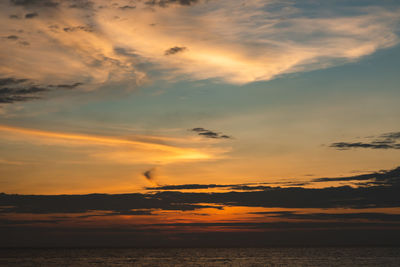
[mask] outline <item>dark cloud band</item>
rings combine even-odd
[[[219,133],[209,130],[206,129],[201,127],[195,127],[197,128],[192,128],[191,131],[195,132],[200,136],[207,137],[205,138],[220,139],[230,139],[233,137],[223,134]]]
[[[386,133],[379,136],[368,142],[336,142],[331,144],[330,146],[339,150],[346,150],[355,148],[376,149],[400,149],[400,143],[398,142],[400,139],[400,132],[389,132],[391,133]]]
[[[171,48],[170,48],[166,50],[164,54],[167,56],[172,55],[183,52],[188,49],[185,47],[180,47],[176,46]]]
[[[0,78],[0,103],[6,104],[5,103],[9,104],[17,102],[23,102],[36,99],[39,99],[43,97],[43,93],[56,90],[60,90],[73,89],[84,84],[79,82],[71,84],[47,85],[36,85],[31,81],[27,79],[16,79],[11,77],[9,78]]]

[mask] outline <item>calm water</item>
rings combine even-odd
[[[0,266],[353,266],[400,266],[400,248],[227,248],[203,249],[187,248],[183,249],[0,249]]]

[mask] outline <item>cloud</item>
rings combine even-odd
[[[399,42],[394,30],[397,18],[387,10],[378,8],[359,10],[352,16],[335,13],[333,9],[323,11],[330,13],[329,18],[312,16],[305,10],[298,8],[297,12],[288,16],[287,11],[276,9],[271,2],[252,1],[243,6],[241,1],[210,1],[184,8],[158,9],[148,16],[142,16],[146,21],[142,35],[136,39],[135,46],[125,40],[124,45],[129,46],[141,55],[171,74],[179,74],[196,79],[216,78],[227,82],[240,83],[271,79],[279,75],[287,73],[323,68],[356,60],[381,48],[392,46]],[[177,42],[191,49],[175,58],[163,58],[158,56],[165,51],[165,43],[174,46]],[[146,26],[162,20],[163,27],[155,27],[151,29]],[[149,37],[157,40],[150,47],[146,41]],[[122,29],[116,36],[128,33],[128,29]],[[389,33],[378,37],[382,33],[378,28]],[[192,31],[196,31],[196,36],[191,35]],[[125,23],[126,28],[132,27]],[[136,10],[141,10],[139,5]]]
[[[49,214],[72,213],[84,213],[96,211],[109,212],[113,212],[109,215],[141,215],[155,209],[184,211],[187,210],[193,210],[205,208],[219,208],[213,206],[197,204],[188,204],[176,202],[174,199],[167,200],[164,198],[157,199],[157,195],[152,195],[135,193],[131,194],[117,194],[113,195],[105,194],[73,195],[9,195],[0,193],[0,214],[9,213]]]
[[[144,172],[143,175],[146,179],[149,182],[154,185],[158,185],[158,184],[155,179],[155,176],[156,168],[151,168],[153,169],[150,169]]]
[[[109,211],[105,212],[101,214],[92,214],[80,215],[74,218],[80,218],[78,219],[87,218],[98,217],[115,216],[126,215],[130,216],[134,216],[141,215],[139,216],[146,215],[153,215],[152,210],[151,209],[147,210],[131,210],[113,211]],[[64,217],[64,219],[68,219],[68,217]]]
[[[176,185],[159,187],[160,190],[199,189],[222,188],[228,188],[239,190],[254,189],[254,191],[248,192],[231,192],[199,193],[163,192],[167,195],[172,195],[176,194],[183,203],[211,203],[219,205],[233,205],[238,206],[261,207],[300,208],[355,208],[378,207],[397,207],[396,201],[399,199],[397,192],[400,181],[400,167],[395,169],[362,175],[348,177],[332,178],[321,178],[312,180],[312,182],[345,181],[365,181],[356,188],[347,186],[321,188],[317,189],[298,187],[290,187],[286,188],[263,186],[256,186],[236,185]]]
[[[112,4],[104,0],[93,1],[73,0],[15,0],[0,2],[0,30],[7,36],[15,35],[14,29],[22,29],[23,33],[18,34],[21,44],[12,46],[4,42],[0,43],[0,77],[25,77],[41,84],[72,84],[79,80],[83,83],[82,90],[94,90],[102,88],[124,88],[133,89],[152,79],[164,79],[175,81],[181,79],[210,79],[237,84],[269,80],[284,74],[319,69],[355,61],[380,49],[391,47],[398,44],[397,24],[399,20],[397,7],[346,5],[346,13],[340,12],[341,8],[333,9],[326,5],[314,6],[313,12],[299,4],[280,3],[278,8],[276,1],[248,1],[232,0],[210,1],[171,0],[157,1],[136,1],[120,0]],[[118,53],[118,49],[134,51],[134,55]],[[25,15],[34,19],[29,20],[19,19]],[[152,76],[155,70],[161,75]]]
[[[126,164],[141,163],[164,164],[176,162],[201,161],[213,159],[218,157],[226,151],[218,148],[206,147],[199,147],[197,143],[179,139],[160,136],[156,138],[151,136],[136,135],[124,136],[112,136],[89,134],[85,134],[66,132],[58,132],[16,127],[4,125],[0,125],[0,135],[2,139],[13,140],[13,142],[27,142],[33,145],[40,145],[64,147],[85,147],[85,156],[94,160],[109,163]]]
[[[233,137],[223,134],[219,133],[209,130],[205,129],[201,127],[195,127],[197,128],[192,128],[191,131],[195,132],[200,136],[207,137],[205,138],[220,139],[230,139]]]
[[[61,8],[65,6],[69,8],[91,9],[93,7],[94,3],[93,1],[89,0],[10,0],[11,3],[16,6],[22,6],[28,8]]]
[[[235,190],[248,191],[265,190],[270,189],[273,187],[260,185],[252,186],[245,184],[224,185],[212,184],[185,184],[183,185],[166,185],[154,187],[146,187],[146,190],[158,190],[162,191],[173,190],[187,190],[208,189],[212,189],[219,188],[217,189]]]
[[[11,35],[7,36],[7,39],[13,40],[17,40],[18,38],[18,36],[14,35]]]
[[[165,56],[171,55],[185,51],[188,48],[184,47],[179,47],[175,46],[175,47],[170,48],[166,50],[164,54],[167,55]]]
[[[22,79],[6,78],[0,78],[0,86],[14,85],[17,84],[23,83],[28,81],[28,79]]]
[[[375,172],[367,174],[360,175],[347,177],[325,178],[321,178],[313,179],[312,182],[331,182],[338,181],[357,182],[357,186],[376,186],[380,185],[387,186],[400,186],[400,167],[391,170],[383,170],[379,172]]]
[[[393,170],[371,174],[376,180],[383,182],[367,186],[353,187],[345,186],[314,189],[310,188],[294,187],[285,188],[277,187],[267,187],[263,190],[251,191],[210,192],[206,193],[182,192],[170,191],[147,193],[118,194],[62,195],[47,196],[33,195],[16,195],[0,194],[0,205],[2,213],[82,213],[90,211],[107,211],[118,212],[122,211],[155,209],[168,210],[191,210],[211,207],[218,208],[226,206],[258,207],[269,208],[275,207],[280,208],[299,208],[303,209],[318,208],[350,208],[354,209],[375,208],[390,208],[399,207],[400,199],[398,192],[398,187],[400,183],[400,167]],[[182,185],[178,186],[170,186],[171,189],[209,188],[226,187],[227,185]],[[355,180],[364,178],[356,176],[347,178]],[[244,185],[236,185],[240,188]],[[164,189],[168,187],[160,187]]]
[[[187,184],[183,185],[168,185],[153,187],[147,187],[146,190],[177,190],[196,189],[203,189],[222,188],[230,188],[233,186],[231,185],[226,185],[208,184]]]
[[[70,84],[63,84],[55,85],[54,87],[66,89],[73,89],[79,86],[83,85],[83,83],[77,82],[76,83]]]
[[[381,149],[400,149],[400,144],[390,144],[382,143],[384,144],[376,143],[368,143],[356,142],[352,143],[342,142],[337,142],[339,143],[334,143],[329,146],[332,147],[336,148],[340,150],[344,150],[352,148],[362,148]]]
[[[12,46],[3,42],[0,45],[0,49],[7,49],[7,53],[0,53],[1,62],[0,67],[0,77],[25,77],[40,85],[67,84],[81,83],[81,90],[94,90],[111,85],[115,88],[134,89],[145,80],[145,73],[138,70],[131,58],[115,53],[114,48],[115,44],[102,32],[93,16],[95,17],[94,2],[88,1],[41,1],[37,1],[5,1],[0,4],[0,13],[7,16],[1,17],[0,28],[10,36],[15,35],[14,27],[20,29],[18,36],[20,42],[16,45]],[[23,16],[34,19],[28,22],[24,20],[14,20],[10,22],[10,15]]]
[[[357,148],[380,149],[400,149],[400,143],[397,141],[400,140],[400,132],[393,132],[389,133],[386,133],[379,136],[371,141],[367,142],[336,142],[331,144],[330,146],[339,150],[347,150],[353,148]]]
[[[41,7],[39,6],[46,7],[57,7],[59,3],[57,1],[43,0],[10,0],[11,3],[18,6],[28,6],[28,7],[32,6]]]
[[[31,19],[37,17],[38,15],[39,14],[35,12],[33,13],[29,13],[25,14],[25,18],[27,19]]]
[[[1,88],[0,91],[0,103],[8,103],[21,102],[30,100],[37,99],[39,98],[39,94],[48,90],[45,88],[33,86],[27,88],[19,89]]]
[[[167,7],[170,4],[179,4],[185,6],[189,6],[193,4],[198,2],[198,0],[149,0],[145,2],[146,5],[153,6]]]
[[[78,82],[71,84],[47,85],[37,85],[33,82],[28,79],[2,78],[0,80],[0,103],[7,104],[18,102],[23,102],[31,100],[38,99],[42,98],[43,93],[63,89],[73,89],[79,86],[83,85],[83,83]]]
[[[386,133],[381,135],[380,137],[383,138],[390,139],[388,140],[393,140],[400,139],[400,132],[389,132],[391,133]]]
[[[88,0],[69,0],[69,8],[84,9],[90,10],[94,7],[95,3],[94,1]]]
[[[66,32],[73,32],[81,30],[84,31],[88,32],[92,32],[94,30],[89,26],[74,26],[72,27],[65,27],[63,30]]]
[[[347,244],[356,240],[360,241],[374,237],[373,244],[388,244],[391,236],[398,242],[399,229],[397,226],[400,219],[398,212],[400,197],[398,193],[400,174],[400,168],[371,174],[378,180],[388,182],[380,184],[373,184],[367,187],[332,187],[313,189],[299,187],[293,188],[270,187],[260,191],[201,192],[178,192],[174,191],[143,193],[119,194],[53,195],[21,195],[0,193],[0,229],[2,236],[13,233],[14,238],[1,240],[18,240],[16,233],[46,233],[56,231],[70,234],[75,231],[82,233],[96,231],[96,240],[107,230],[114,235],[121,232],[125,238],[127,234],[140,233],[145,240],[149,240],[152,234],[157,233],[157,239],[162,232],[168,235],[168,244],[180,235],[184,240],[207,236],[205,244],[211,245],[210,239],[221,233],[229,233],[229,238],[222,242],[219,236],[213,244],[229,245],[235,239],[242,245],[244,240],[248,240],[250,244],[267,240],[271,241],[271,234],[278,233],[276,238],[285,244],[293,244],[296,239],[299,245],[305,245],[304,240],[315,239],[316,244],[326,244],[326,240]],[[178,185],[174,188],[207,188],[231,186],[231,185]],[[349,179],[365,179],[360,176],[349,177]],[[257,235],[248,239],[253,232]],[[133,219],[126,216],[138,216]],[[62,235],[56,235],[59,241]],[[294,236],[284,236],[289,233]],[[25,234],[23,240],[27,240]]]
[[[124,6],[118,7],[123,10],[131,9],[135,9],[136,7],[137,6],[126,5]]]

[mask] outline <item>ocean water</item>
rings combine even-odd
[[[200,248],[140,249],[136,248],[132,249],[77,249],[0,249],[0,266],[153,266],[269,266],[387,266],[400,266],[400,248]]]

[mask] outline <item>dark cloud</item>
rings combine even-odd
[[[87,244],[85,235],[93,232],[92,238],[101,239],[103,234],[108,231],[104,241],[114,237],[118,245],[130,235],[137,245],[139,239],[151,246],[170,244],[174,246],[196,244],[225,246],[231,245],[233,240],[239,244],[266,245],[266,240],[272,244],[298,245],[321,244],[327,245],[338,244],[399,244],[400,236],[400,214],[380,212],[362,212],[366,208],[400,208],[400,168],[357,176],[339,178],[364,182],[372,177],[378,182],[369,186],[353,187],[346,186],[311,189],[299,187],[286,188],[274,187],[267,187],[257,191],[203,192],[185,192],[169,191],[146,193],[117,194],[61,195],[20,195],[0,193],[0,223],[1,245],[9,245],[17,240],[23,242],[14,244],[22,245],[27,240],[31,240],[37,232],[45,239],[65,246],[65,241],[59,241],[74,232],[79,244]],[[251,214],[265,215],[265,222],[224,221],[220,222],[170,222],[150,224],[131,224],[127,227],[121,226],[105,229],[91,226],[76,227],[68,226],[90,217],[129,215],[147,215],[158,216],[155,211],[192,211],[207,208],[223,209],[228,206],[302,209],[298,211],[257,212]],[[169,186],[170,190],[177,189],[199,188],[203,189],[223,187],[242,188],[246,186],[254,188],[259,185],[201,185],[193,184]],[[22,220],[7,218],[11,213],[26,214],[39,214],[46,215],[45,220],[39,219],[34,215],[30,221],[25,215]],[[330,209],[348,208],[360,210],[344,213],[330,213]],[[307,212],[312,208],[326,209],[323,213]],[[163,238],[161,234],[167,235],[165,243],[156,243]],[[151,172],[144,172],[145,176],[151,177]],[[189,240],[187,244],[175,240]],[[158,235],[156,240],[150,237],[154,234]],[[218,236],[222,233],[230,233],[226,236]],[[28,244],[42,244],[36,241]],[[328,178],[320,178],[321,182]],[[169,189],[165,186],[159,189]]]
[[[331,144],[330,146],[339,150],[346,150],[354,148],[380,149],[400,149],[400,143],[397,141],[400,140],[400,132],[393,132],[389,133],[386,133],[379,136],[368,142],[336,142]]]
[[[207,138],[220,139],[230,139],[233,137],[223,134],[219,133],[209,130],[205,129],[201,127],[195,127],[197,128],[192,128],[191,131],[195,132],[199,135]]]
[[[206,184],[186,184],[184,185],[168,185],[156,187],[148,187],[145,189],[150,190],[177,190],[196,189],[202,189],[221,188],[226,188],[226,187],[230,188],[232,186],[230,185],[226,185]]]
[[[0,86],[5,86],[18,84],[23,83],[29,80],[27,79],[22,79],[6,78],[0,78]]]
[[[135,210],[159,209],[166,210],[189,210],[200,209],[211,205],[211,207],[236,206],[259,207],[304,208],[367,208],[400,207],[400,167],[393,170],[372,174],[376,181],[382,182],[366,187],[352,187],[346,186],[315,189],[296,187],[283,188],[279,187],[266,187],[256,191],[238,191],[201,193],[169,191],[141,194],[140,193],[111,195],[106,194],[41,196],[37,195],[16,195],[0,194],[0,201],[1,213],[15,212],[20,213],[41,213],[45,214],[56,213],[82,213],[90,211],[100,211],[123,212]],[[170,189],[215,188],[231,186],[233,189],[236,185],[181,185],[179,186],[171,186]],[[364,176],[354,176],[347,179],[365,179]],[[144,175],[151,178],[151,172],[145,172]],[[243,189],[243,185],[237,185],[237,189]],[[169,187],[159,187],[164,190]]]
[[[10,35],[6,37],[8,38],[6,39],[15,40],[19,39],[18,36],[14,35]]]
[[[29,46],[30,44],[30,43],[26,41],[23,41],[18,43],[24,46]]]
[[[228,185],[208,184],[186,184],[184,185],[167,185],[155,187],[147,187],[146,190],[157,190],[161,191],[174,190],[192,190],[205,189],[209,189],[220,188],[230,190],[252,191],[259,190],[266,190],[272,188],[269,186],[265,186],[259,185],[255,186],[251,186],[247,184]]]
[[[180,47],[176,46],[171,48],[170,48],[166,50],[164,54],[167,55],[165,56],[176,54],[184,51],[188,48],[184,47]]]
[[[83,84],[81,83],[66,84],[52,85],[37,85],[28,79],[2,78],[0,78],[0,103],[8,103],[23,102],[31,100],[38,99],[42,98],[43,93],[51,91],[58,90],[73,89]]]
[[[126,10],[131,9],[135,9],[136,7],[137,6],[124,5],[126,6],[119,7],[119,9]]]
[[[34,86],[29,86],[31,87],[21,88],[0,88],[0,103],[8,103],[21,102],[40,98],[38,93],[44,92],[49,90],[46,88]]]
[[[33,13],[29,13],[25,14],[25,18],[27,19],[31,19],[37,17],[38,15],[39,14],[35,12]]]
[[[268,186],[258,185],[258,186],[240,185],[232,185],[230,188],[230,189],[235,190],[250,191],[267,190],[271,189],[273,187]]]
[[[88,9],[92,9],[94,5],[94,2],[89,0],[10,0],[10,1],[13,5],[22,6],[29,8],[56,8],[63,4],[67,5],[70,8]]]
[[[375,172],[373,173],[354,176],[347,177],[325,178],[320,178],[312,180],[312,182],[329,182],[338,181],[353,182],[357,182],[357,186],[393,186],[400,187],[400,167],[392,170],[387,171],[383,170],[379,172]]]
[[[110,195],[106,194],[72,195],[11,195],[0,193],[0,213],[18,213],[41,214],[79,213],[86,213],[92,211],[108,211],[120,214],[134,214],[140,210],[139,213],[148,212],[155,209],[170,210],[179,210],[183,211],[190,210],[194,210],[204,208],[217,208],[219,207],[197,204],[186,204],[180,201],[174,195],[152,194],[138,194],[140,193]]]
[[[68,84],[63,84],[55,85],[54,87],[60,88],[63,89],[73,89],[79,86],[83,85],[83,83],[77,82],[78,83]]]
[[[150,0],[144,3],[150,6],[155,6],[166,7],[170,4],[178,4],[186,6],[189,6],[198,2],[198,0]]]
[[[157,184],[156,180],[155,179],[155,173],[156,169],[155,168],[151,168],[153,169],[148,170],[143,173],[143,175],[147,181],[148,179],[148,181],[153,184]]]
[[[44,224],[42,223],[49,224],[55,224],[62,221],[63,220],[53,220],[55,219],[47,220],[12,220],[4,218],[0,218],[0,226],[7,225],[14,225],[33,224]]]
[[[114,216],[127,215],[131,216],[144,215],[153,215],[152,210],[150,209],[148,210],[129,210],[114,212],[110,212],[102,214],[91,214],[83,215],[75,217],[76,218],[84,218],[99,217]],[[61,218],[68,220],[69,219],[71,219],[71,217],[69,217],[65,216]]]
[[[75,26],[73,27],[65,27],[63,30],[66,32],[85,31],[86,32],[93,32],[93,27],[89,26]]]
[[[192,130],[192,131],[196,132],[200,132],[209,131],[201,127],[197,127],[190,130]]]
[[[390,133],[386,133],[380,136],[381,138],[396,139],[400,139],[400,132],[392,132]]]
[[[56,7],[59,5],[58,1],[42,0],[11,0],[11,3],[15,5],[24,6],[32,6],[41,7],[39,6],[46,7]]]
[[[362,148],[381,149],[400,149],[400,144],[396,144],[378,143],[371,143],[353,142],[355,143],[347,142],[337,142],[339,143],[334,143],[329,146],[332,147],[336,148],[340,150],[345,150],[353,148]]]
[[[70,8],[85,9],[92,9],[94,5],[94,2],[89,0],[69,0],[70,4],[69,6]]]

